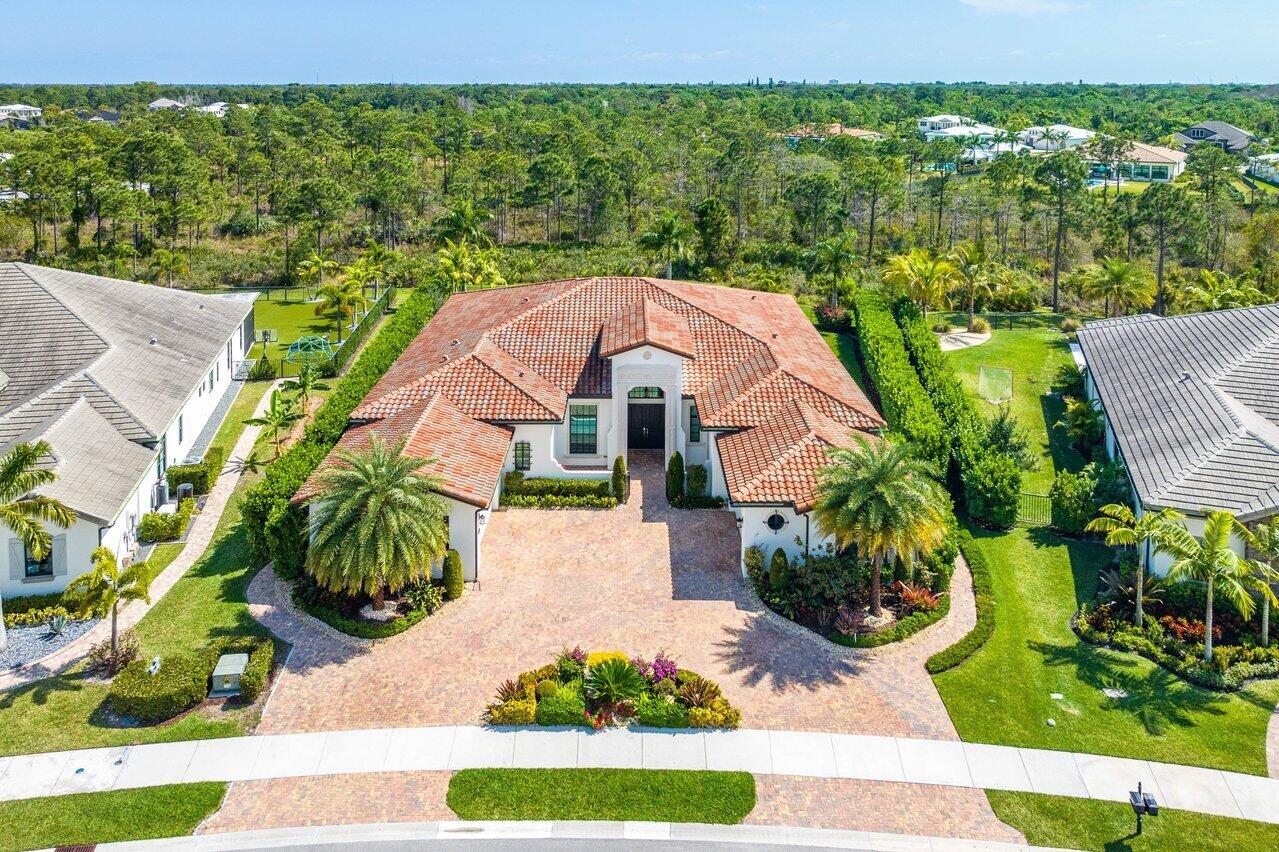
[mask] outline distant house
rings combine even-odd
[[[872,141],[883,140],[883,135],[877,132],[843,125],[838,123],[827,125],[805,124],[781,134],[788,144],[795,145],[802,141],[814,141],[821,142],[833,137],[842,136]]]
[[[1209,120],[1199,123],[1174,134],[1174,139],[1179,148],[1186,149],[1199,144],[1212,144],[1232,153],[1242,152],[1247,149],[1255,137],[1247,131],[1225,122]]]
[[[1047,126],[1036,126],[1027,128],[1017,133],[1018,141],[1039,151],[1056,151],[1080,146],[1092,140],[1096,134],[1090,130],[1062,124],[1055,124]]]
[[[83,120],[92,123],[105,123],[113,125],[120,121],[121,115],[119,112],[103,109],[98,110],[78,111],[77,116]]]
[[[978,163],[993,160],[1003,154],[1008,153],[1019,156],[1032,153],[1034,149],[1024,144],[1017,142],[999,142],[995,143],[981,144],[965,148],[961,156],[963,160]]]
[[[975,120],[964,116],[944,114],[925,117],[918,119],[917,124],[918,130],[922,135],[963,125],[973,125],[978,124]]]
[[[42,108],[23,104],[8,104],[6,105],[0,105],[0,118],[15,118],[29,120],[34,120],[39,119],[42,115]]]
[[[28,130],[39,126],[39,119],[26,119],[12,116],[0,117],[0,128],[5,128],[13,130]]]
[[[252,300],[197,295],[167,288],[18,263],[0,263],[0,456],[20,442],[48,441],[53,451],[42,463],[57,470],[58,480],[37,492],[64,502],[78,517],[68,529],[52,527],[53,551],[37,560],[8,529],[0,526],[0,597],[62,591],[74,577],[90,569],[92,550],[103,545],[125,560],[137,553],[141,515],[156,509],[172,510],[165,476],[168,466],[199,459],[226,412],[253,335]]]
[[[1131,142],[1131,147],[1126,161],[1121,167],[1120,176],[1127,180],[1158,182],[1171,182],[1184,171],[1187,157],[1186,153],[1164,147],[1138,142]],[[1093,176],[1099,178],[1112,178],[1107,169],[1107,165],[1089,158]]]
[[[1251,176],[1273,183],[1279,183],[1279,153],[1270,153],[1251,157],[1248,162],[1248,171]]]
[[[185,108],[187,104],[165,97],[161,97],[148,104],[148,109],[153,111],[160,110],[180,110]]]
[[[1085,362],[1087,393],[1104,411],[1106,451],[1125,465],[1133,488],[1134,502],[1141,512],[1168,507],[1184,513],[1191,533],[1200,534],[1207,510],[1222,509],[1235,513],[1246,524],[1279,514],[1279,304],[1162,318],[1150,314],[1088,323],[1077,335]],[[1151,562],[1154,571],[1166,570],[1169,560],[1161,555]],[[1242,541],[1233,541],[1234,550],[1243,553]]]

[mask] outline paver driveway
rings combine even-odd
[[[551,660],[564,645],[648,655],[663,648],[685,666],[719,681],[727,697],[742,708],[745,727],[951,738],[957,736],[921,660],[956,639],[972,625],[971,598],[956,603],[948,620],[909,646],[852,660],[835,658],[814,638],[782,630],[760,613],[738,570],[738,534],[730,512],[671,510],[666,503],[660,460],[634,459],[634,488],[629,504],[614,511],[512,509],[493,513],[485,538],[479,588],[403,635],[372,645],[350,641],[291,611],[269,572],[262,572],[249,590],[253,613],[295,646],[257,729],[266,733],[479,722],[498,682]],[[955,588],[967,589],[968,577],[963,570],[956,575]]]

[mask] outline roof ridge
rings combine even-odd
[[[91,375],[87,368],[81,374],[85,379],[119,408],[119,410],[126,414],[135,425],[149,436],[154,438],[158,436],[142,423],[133,412]]]
[[[105,348],[104,352],[99,353],[81,369],[87,370],[88,366],[100,359],[105,352],[111,351],[113,347],[110,342],[106,340],[74,310],[63,300],[49,289],[47,285],[31,274],[28,268],[29,264],[14,262],[14,267],[24,274],[28,279],[62,307],[87,331],[101,343]],[[57,270],[65,273],[70,270]]]
[[[481,332],[479,338],[484,339],[497,332],[506,329],[515,323],[548,306],[558,303],[569,295],[577,292],[583,287],[588,284],[602,279],[598,276],[583,278],[575,278],[538,282],[532,284],[515,286],[537,286],[568,283],[573,284],[557,295],[523,311],[514,313],[506,320]]]

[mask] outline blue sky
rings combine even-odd
[[[1279,79],[1279,11],[1274,0],[806,0],[747,2],[732,0],[533,0],[480,2],[308,0],[189,0],[106,2],[99,0],[3,0],[4,49],[0,50],[0,82],[315,82],[669,82],[742,81],[755,77],[795,80],[956,81],[1274,82]]]

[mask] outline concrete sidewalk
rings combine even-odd
[[[1084,754],[947,741],[790,731],[691,731],[543,729],[495,729],[461,726],[382,729],[257,736],[96,749],[0,758],[0,800],[205,781],[234,781],[360,773],[456,770],[475,767],[585,767],[738,770],[756,774],[855,779],[1028,792],[1125,802],[1139,780],[1165,807],[1279,824],[1279,780],[1211,769]]]
[[[339,845],[344,849],[429,849],[446,842],[450,848],[529,849],[601,848],[635,850],[665,850],[691,847],[728,849],[774,847],[865,850],[879,852],[1014,852],[1047,849],[1000,842],[779,826],[683,824],[639,822],[582,822],[560,821],[488,822],[403,823],[310,827],[100,844],[97,852],[174,852],[181,850],[313,849]],[[568,846],[574,841],[595,841],[584,846]]]

